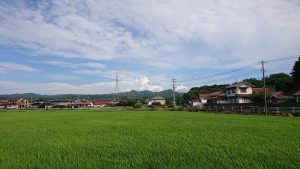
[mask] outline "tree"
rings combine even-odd
[[[272,74],[268,77],[266,77],[266,86],[275,89],[277,91],[282,91],[288,94],[289,94],[293,93],[295,89],[295,85],[294,84],[291,76],[287,74],[283,73],[275,73],[277,74]]]
[[[157,108],[161,106],[161,103],[159,102],[154,102],[150,105],[153,107]]]
[[[165,97],[166,103],[167,108],[168,107],[172,107],[173,105],[173,101],[172,97]]]
[[[300,85],[300,56],[297,61],[295,63],[292,70],[291,74],[294,84],[299,87]]]
[[[260,92],[260,93],[255,94],[250,97],[251,102],[252,101],[254,105],[263,105],[264,103],[264,92]],[[267,93],[267,101],[271,99],[271,94],[269,93]]]
[[[144,105],[143,104],[142,102],[138,100],[134,105],[134,108],[140,108]]]
[[[261,80],[259,80],[255,78],[251,78],[247,79],[243,80],[243,81],[251,84],[258,88],[264,87],[263,86],[263,81]]]

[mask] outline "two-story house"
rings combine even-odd
[[[228,100],[228,103],[251,103],[250,97],[253,93],[253,88],[254,86],[246,82],[238,82],[240,83],[235,83],[227,87],[226,88],[225,93]]]

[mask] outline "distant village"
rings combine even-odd
[[[236,82],[226,87],[225,90],[213,92],[214,93],[199,93],[197,99],[190,100],[188,105],[185,105],[185,107],[194,107],[203,108],[208,106],[219,105],[250,105],[254,104],[254,96],[264,93],[266,91],[268,95],[268,104],[277,104],[286,105],[289,103],[300,104],[300,90],[291,95],[287,95],[281,91],[275,91],[271,88],[257,88],[251,84],[247,82]],[[61,109],[68,108],[73,109],[98,108],[118,106],[125,106],[121,104],[122,100],[118,101],[108,100],[90,100],[86,99],[68,100],[49,100],[49,101],[40,99],[31,101],[25,98],[20,98],[16,99],[4,99],[0,100],[0,109]],[[167,102],[165,97],[157,96],[152,98],[141,101],[138,99],[135,101],[140,104],[137,107],[168,107]]]
[[[91,101],[87,99],[78,99],[73,101],[71,100],[52,100],[48,101],[41,99],[30,101],[28,99],[24,98],[20,98],[16,99],[8,100],[10,99],[4,99],[0,100],[0,109],[53,109],[62,109],[67,108],[76,109],[97,108],[110,107],[118,105],[120,103],[119,101],[105,100],[101,100]],[[155,103],[159,103],[159,105],[163,105],[162,106],[166,104],[165,98],[158,96],[156,97],[151,98],[153,99],[147,99],[145,103],[145,105],[140,105],[145,107],[155,105]]]

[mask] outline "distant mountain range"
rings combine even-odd
[[[113,94],[68,94],[48,95],[43,95],[32,93],[24,93],[22,94],[16,94],[0,95],[0,99],[12,99],[19,98],[23,97],[27,99],[38,100],[36,99],[56,100],[62,100],[69,99],[73,100],[78,99],[100,100],[112,99],[113,98]],[[119,98],[125,97],[135,99],[147,98],[151,98],[157,96],[168,97],[172,97],[172,89],[162,91],[158,92],[147,91],[149,90],[142,91],[138,91],[132,90],[133,91],[119,93]],[[176,96],[181,96],[184,94],[182,93],[177,93],[176,91]]]

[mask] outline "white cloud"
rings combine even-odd
[[[0,93],[4,94],[21,93],[26,93],[31,92],[41,94],[65,94],[69,93],[80,94],[98,94],[113,93],[115,86],[115,81],[103,82],[91,83],[76,85],[61,82],[39,83],[25,83],[10,81],[0,81]],[[137,90],[141,91],[144,90],[155,91],[155,92],[163,90],[164,88],[158,84],[154,84],[146,77],[130,81],[120,81],[119,84],[120,88],[120,92],[128,91],[133,90]],[[58,78],[62,78],[59,75]]]
[[[135,82],[139,90],[143,90],[156,91],[156,92],[159,91],[163,90],[163,87],[157,84],[155,84],[151,83],[149,79],[147,78],[149,77],[143,77],[139,79],[134,80],[136,81]]]
[[[3,72],[12,71],[17,71],[32,72],[37,72],[41,71],[37,69],[26,65],[14,63],[15,62],[0,62],[0,72],[5,73]]]
[[[40,62],[33,61],[36,63],[40,63],[56,66],[68,68],[73,69],[77,69],[82,67],[87,68],[99,69],[103,69],[107,67],[103,64],[95,62],[79,63],[73,63],[62,61],[54,61],[48,60],[46,61],[38,61]]]
[[[80,78],[73,76],[69,75],[57,74],[50,74],[46,75],[47,78],[52,80],[59,81],[68,81],[73,80],[77,80]]]
[[[217,58],[225,57],[228,61],[224,63],[229,65],[231,61],[243,63],[271,57],[291,55],[299,53],[300,38],[300,5],[298,1],[275,0],[271,1],[257,0],[259,1],[246,0],[242,2],[234,0],[218,1],[190,0],[186,1],[174,0],[167,0],[163,2],[156,0],[150,1],[122,0],[112,1],[95,1],[91,0],[81,1],[54,0],[53,2],[37,2],[37,8],[33,9],[20,2],[14,6],[2,3],[1,7],[0,36],[0,44],[8,46],[16,46],[33,49],[36,53],[49,54],[66,57],[77,57],[95,60],[113,60],[125,58],[137,58],[139,62],[143,61],[153,66],[172,68],[207,65],[207,60],[212,60],[209,64],[218,65],[224,65]],[[192,50],[190,45],[191,42],[195,44]],[[167,60],[169,63],[161,62]]]
[[[134,82],[138,78],[136,83],[128,82],[123,89],[142,89],[157,90],[170,87],[170,79],[163,77],[172,74],[184,78],[179,69],[186,75],[188,71],[201,70],[201,76],[209,74],[208,70],[217,72],[224,69],[230,69],[265,59],[300,54],[300,3],[296,0],[274,0],[270,1],[262,0],[246,0],[242,1],[232,0],[221,1],[189,0],[167,0],[163,1],[157,0],[146,1],[128,0],[116,0],[112,1],[102,0],[95,1],[91,0],[54,0],[50,2],[39,0],[34,8],[22,1],[8,3],[0,2],[0,45],[19,49],[31,52],[35,55],[56,56],[70,58],[80,58],[86,63],[74,63],[49,60],[36,62],[73,69],[72,72],[78,75],[92,75],[112,79],[117,71],[124,72],[120,75],[120,79]],[[143,65],[143,68],[125,71],[128,62],[134,67],[139,64]],[[22,67],[10,65],[21,69],[34,72],[36,68]],[[281,71],[284,66],[277,65],[271,72]],[[112,70],[106,62],[101,61],[108,61],[114,65]],[[0,74],[7,70],[0,67]],[[148,80],[143,75],[151,75]],[[51,77],[58,80],[63,77]]]
[[[183,85],[180,85],[176,86],[176,87],[175,91],[178,92],[183,92],[183,93],[188,91],[189,89],[189,88]]]

